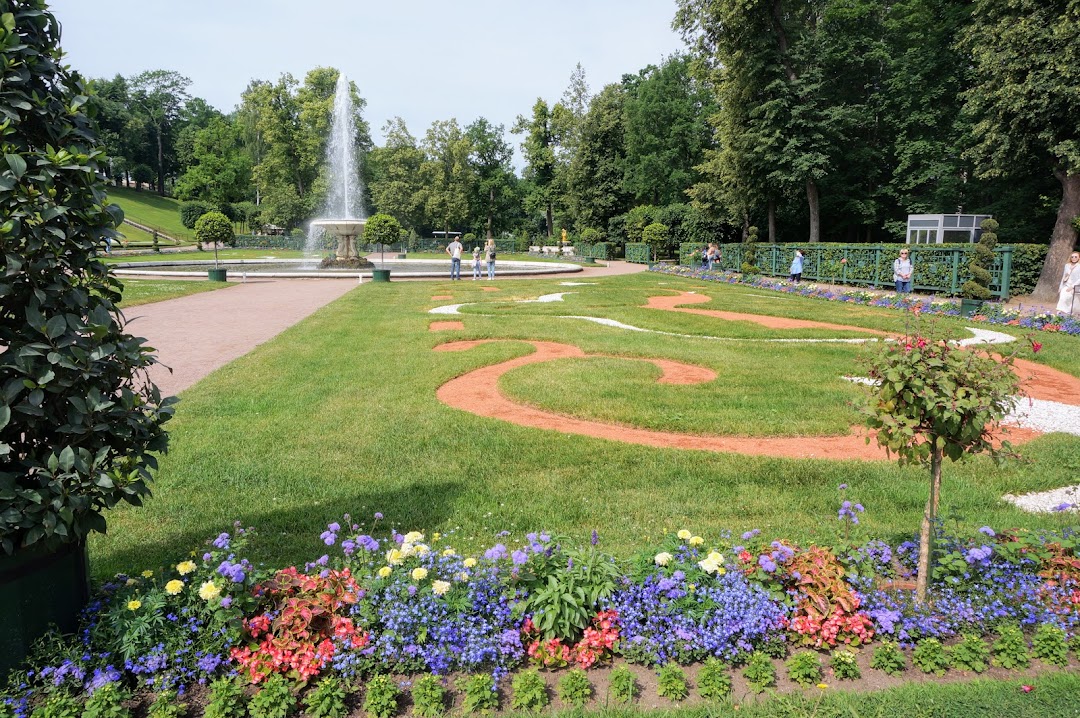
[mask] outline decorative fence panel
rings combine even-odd
[[[914,269],[913,288],[938,294],[959,295],[962,286],[970,277],[969,265],[973,257],[975,245],[847,245],[823,243],[809,244],[779,244],[757,243],[756,248],[756,262],[766,276],[787,276],[796,249],[801,249],[804,255],[802,279],[810,281],[881,288],[894,286],[892,265],[901,247],[908,249]],[[1014,249],[1011,245],[1001,245],[995,248],[995,261],[990,270],[992,277],[990,289],[995,296],[1008,300]],[[744,244],[721,244],[720,268],[725,271],[741,271]],[[700,266],[702,243],[683,243],[679,251],[681,265]]]
[[[627,243],[625,246],[625,261],[633,263],[643,263],[647,264],[651,262],[652,254],[650,245],[643,243]]]

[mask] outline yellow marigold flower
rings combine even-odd
[[[379,569],[377,573],[380,578],[385,578],[390,576],[392,572],[392,568],[389,566],[384,566]]]
[[[424,536],[422,533],[415,531],[411,531],[404,535],[403,539],[404,543],[411,544],[416,544],[424,540]]]
[[[166,593],[170,595],[177,595],[183,590],[185,583],[177,578],[166,583],[165,588]]]
[[[654,563],[659,566],[664,566],[668,565],[673,558],[672,554],[668,552],[659,552],[654,558]]]
[[[433,581],[432,587],[434,594],[441,596],[448,592],[451,586],[450,582],[439,580]]]
[[[153,571],[149,570],[144,570],[141,575],[145,578],[150,578],[154,576]]]
[[[817,688],[824,690],[828,688],[828,685],[825,683],[817,683]]]
[[[137,611],[142,605],[141,601],[137,600],[130,600],[127,604],[128,610],[133,611]]]
[[[132,586],[137,584],[138,582],[136,579],[132,578],[128,578],[126,582],[127,587],[128,586]]]
[[[398,548],[394,548],[387,551],[386,556],[387,563],[394,566],[402,564],[406,556]]]
[[[176,567],[177,572],[181,575],[186,575],[191,573],[195,571],[197,567],[193,561],[188,560],[183,562],[179,563]]]
[[[430,553],[430,548],[425,544],[420,544],[414,545],[413,550],[414,555],[419,556],[423,556]]]
[[[463,582],[467,582],[470,578],[468,573],[463,572],[459,572],[455,578],[459,581]]]
[[[222,590],[212,581],[207,581],[202,584],[199,590],[199,597],[207,602],[211,601],[219,596]]]
[[[451,548],[447,548],[442,552],[442,556],[447,557],[453,556],[455,555],[455,551]]]
[[[699,536],[692,536],[688,541],[689,546],[699,546],[704,544],[704,539]]]
[[[689,593],[693,593],[696,589],[696,584],[688,584],[688,591]]]
[[[685,529],[681,529],[683,530],[678,531],[677,536],[680,540],[686,541],[690,539],[692,535],[690,531]]]
[[[433,541],[439,541],[441,537],[441,533],[439,532],[434,532],[432,538]]]
[[[463,567],[470,568],[477,566],[477,560],[473,557],[469,557],[463,560]]]
[[[427,569],[422,567],[418,567],[413,569],[410,575],[414,581],[420,581],[427,577],[428,573]]]
[[[704,571],[709,574],[716,573],[720,566],[710,557],[698,562],[698,566]]]

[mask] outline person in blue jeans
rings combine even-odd
[[[481,251],[479,246],[475,246],[472,254],[473,260],[473,276],[472,278],[474,281],[481,278]]]
[[[804,255],[801,250],[796,249],[794,257],[789,269],[790,281],[796,284],[800,282],[803,266]]]
[[[447,246],[446,251],[451,256],[451,269],[450,276],[451,280],[460,280],[461,257],[463,249],[461,242],[455,237],[453,241]]]
[[[494,239],[488,239],[486,244],[485,251],[487,266],[487,278],[494,281],[495,275],[496,248]]]
[[[896,293],[910,293],[912,286],[911,278],[913,273],[913,265],[909,258],[909,251],[906,249],[902,249],[893,264]]]

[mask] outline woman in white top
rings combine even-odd
[[[902,249],[893,264],[895,288],[897,293],[907,293],[911,292],[912,284],[911,279],[913,271],[913,265],[909,258],[909,253],[907,249]]]
[[[1073,252],[1064,268],[1061,284],[1059,288],[1059,300],[1056,308],[1058,312],[1068,314],[1072,313],[1076,286],[1080,286],[1080,252]]]

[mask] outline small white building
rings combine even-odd
[[[969,242],[974,243],[978,241],[982,232],[979,226],[983,220],[991,219],[993,215],[945,214],[919,214],[908,215],[906,240],[907,244],[933,244]]]

